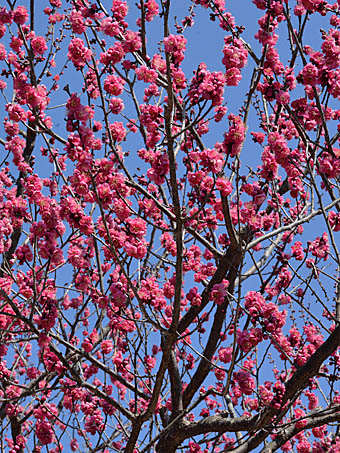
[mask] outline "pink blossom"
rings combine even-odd
[[[110,133],[113,141],[120,142],[124,140],[126,135],[126,131],[123,125],[123,123],[119,122],[115,122],[111,124],[110,125]]]
[[[219,305],[220,305],[224,302],[226,297],[227,297],[227,291],[228,283],[229,282],[225,281],[222,283],[216,284],[214,285],[210,294],[210,299],[212,300]]]
[[[125,293],[122,289],[118,284],[114,284],[110,286],[110,289],[112,296],[111,302],[115,307],[120,308],[125,306],[127,297]]]
[[[111,95],[115,96],[119,96],[123,91],[123,86],[125,82],[122,78],[119,77],[112,74],[113,75],[108,75],[104,82],[104,90],[107,92]]]
[[[75,9],[73,9],[69,15],[69,19],[71,23],[72,31],[77,34],[81,34],[85,32],[86,28],[86,26],[84,20],[83,14]]]
[[[217,106],[222,104],[223,100],[223,95],[225,82],[225,78],[222,72],[212,72],[208,71],[205,63],[201,63],[198,68],[195,74],[190,83],[189,93],[188,94],[191,99],[193,105],[198,103],[202,100],[211,100],[213,106]]]
[[[126,16],[128,12],[128,6],[126,1],[124,0],[113,0],[111,10],[116,20],[120,21],[124,19]]]
[[[11,23],[13,19],[12,12],[8,10],[4,7],[0,8],[0,23],[3,24],[9,24]]]
[[[23,245],[18,247],[15,253],[20,263],[22,263],[26,261],[32,261],[33,259],[33,255],[30,246],[27,244],[23,244]]]
[[[340,231],[340,216],[339,212],[338,214],[333,211],[330,211],[328,215],[328,219],[331,227],[333,231],[338,232],[336,231]]]
[[[0,44],[0,61],[3,60],[5,60],[7,58],[7,54],[5,46],[1,43]]]
[[[26,100],[30,107],[36,107],[40,109],[44,109],[47,105],[49,101],[49,99],[47,96],[47,91],[45,86],[44,85],[40,85],[37,87],[31,87],[26,90]]]
[[[269,406],[274,396],[274,393],[270,390],[270,386],[264,385],[265,386],[261,385],[259,387],[259,393],[261,400],[261,401],[265,406]]]
[[[239,116],[237,116],[230,114],[228,118],[229,120],[230,126],[229,130],[224,136],[223,148],[226,153],[232,157],[233,157],[239,153],[245,137],[245,129],[244,124]]]
[[[27,113],[25,111],[20,105],[16,104],[7,104],[5,108],[9,115],[10,120],[17,122],[22,121],[26,121],[27,117]]]
[[[146,10],[146,16],[145,14],[146,21],[151,22],[155,16],[157,16],[159,13],[159,7],[155,0],[146,0],[145,4]]]
[[[247,330],[243,331],[238,331],[237,336],[237,342],[243,352],[248,352],[259,343],[263,340],[262,330],[258,328],[253,328],[248,331]]]
[[[95,409],[92,413],[92,414],[86,417],[85,424],[85,431],[90,433],[90,434],[94,435],[98,432],[102,432],[104,428],[103,417],[99,409]]]
[[[113,47],[111,47],[105,52],[100,54],[100,61],[105,65],[114,65],[121,61],[126,53],[124,49],[122,44],[118,41],[116,41]]]
[[[301,3],[303,7],[312,12],[316,11],[320,4],[322,0],[300,0],[300,4]]]
[[[147,372],[151,372],[152,370],[155,366],[156,362],[156,358],[148,355],[144,357],[144,362],[145,368]]]
[[[240,390],[243,394],[248,395],[252,394],[252,393],[255,388],[255,381],[254,379],[249,372],[242,370],[233,373],[233,377],[236,381],[238,384],[240,388]]]
[[[171,255],[175,257],[177,254],[176,243],[173,237],[173,235],[167,232],[164,232],[161,236],[160,241],[163,246]]]
[[[164,183],[165,179],[165,177],[169,171],[169,161],[168,157],[166,153],[160,154],[162,153],[159,153],[155,154],[153,159],[151,168],[147,171],[147,176],[153,181],[157,184],[160,185]]]
[[[48,48],[46,44],[45,38],[41,36],[35,36],[35,37],[31,39],[31,46],[33,51],[35,55],[41,54],[41,55],[45,53],[45,52]]]
[[[224,38],[225,44],[223,51],[224,57],[222,61],[226,68],[226,69],[235,68],[241,69],[246,65],[248,53],[243,44],[241,40],[237,39],[233,39],[230,35]]]
[[[124,40],[122,44],[125,53],[131,52],[135,52],[141,48],[142,46],[142,42],[139,33],[131,30],[127,30],[124,35]]]
[[[23,25],[28,19],[28,13],[27,9],[23,6],[18,6],[13,12],[13,20],[16,24]]]
[[[184,53],[186,49],[186,45],[187,39],[182,35],[170,35],[166,37],[163,39],[165,52],[169,53],[172,57],[174,64],[178,65],[183,61],[184,57]]]
[[[157,81],[158,74],[157,74],[156,70],[147,68],[147,65],[143,65],[141,66],[135,70],[137,77],[138,80],[142,80],[147,83],[152,83]]]
[[[44,420],[37,420],[35,428],[35,432],[37,437],[43,446],[51,443],[54,441],[54,435],[51,424],[48,422]]]
[[[322,237],[317,237],[314,241],[310,243],[309,248],[309,249],[312,253],[312,255],[318,258],[322,258],[325,262],[328,258],[329,248],[329,244],[328,237],[327,233],[323,233]]]
[[[253,0],[253,2],[256,6],[258,8],[262,10],[265,10],[266,8],[266,0]]]
[[[91,352],[91,351],[93,348],[93,346],[91,342],[87,337],[83,342],[82,345],[81,345],[85,352]]]
[[[83,40],[80,38],[73,38],[70,43],[68,49],[68,57],[73,63],[76,68],[76,69],[80,69],[84,67],[87,61],[91,59],[92,54],[91,50],[86,47],[85,46]]]
[[[296,241],[294,245],[291,246],[292,256],[295,257],[296,260],[301,261],[304,259],[304,254],[301,241]]]
[[[300,73],[304,84],[307,85],[315,86],[318,82],[318,68],[314,65],[312,63],[308,63],[303,69]]]
[[[113,345],[111,340],[103,340],[101,343],[101,348],[103,353],[105,354],[109,354],[111,353],[113,349]]]
[[[72,451],[77,451],[79,447],[78,441],[76,439],[72,439],[70,443],[71,452]]]
[[[187,295],[187,299],[190,301],[191,305],[201,306],[201,296],[198,291],[198,287],[194,287],[190,289]]]
[[[233,349],[232,347],[229,347],[225,348],[220,348],[218,352],[219,359],[224,363],[228,363],[231,362],[232,359]]]
[[[152,68],[160,72],[161,73],[166,73],[166,62],[159,54],[155,54],[152,59],[151,64]]]
[[[111,18],[112,17],[107,17],[102,20],[100,27],[100,30],[106,35],[110,36],[111,37],[117,36],[120,32],[120,30],[119,23]]]
[[[233,188],[231,182],[228,180],[224,178],[218,178],[216,182],[216,188],[221,191],[222,196],[226,196],[225,197],[231,194]]]
[[[109,103],[110,109],[113,114],[117,114],[121,113],[124,108],[124,103],[122,99],[118,98],[111,98]]]
[[[214,108],[215,114],[214,118],[216,122],[220,122],[223,118],[227,112],[227,107],[223,106],[218,106]]]

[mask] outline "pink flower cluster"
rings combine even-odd
[[[201,304],[201,296],[199,292],[197,287],[192,287],[187,294],[187,298],[190,302],[190,304],[196,306],[200,306]]]
[[[210,295],[210,300],[212,300],[218,305],[222,305],[225,300],[227,296],[227,290],[229,283],[226,279],[221,283],[215,284],[212,289]]]
[[[199,154],[199,160],[202,167],[204,171],[211,172],[215,174],[220,173],[224,163],[224,155],[216,149],[214,148],[212,149],[206,149],[202,150]],[[224,187],[222,188],[227,191],[229,186],[227,182],[222,183],[220,178],[219,184]]]
[[[123,30],[120,26],[118,21],[116,21],[110,17],[105,17],[101,22],[100,29],[104,34],[108,36],[113,37],[117,36]]]
[[[299,2],[303,7],[311,12],[315,12],[318,8],[322,2],[322,0],[299,0]]]
[[[35,428],[35,432],[37,437],[43,446],[53,442],[55,437],[51,423],[45,420],[38,420],[36,423]]]
[[[137,76],[137,80],[142,80],[147,83],[153,83],[157,81],[157,79],[158,75],[156,70],[151,68],[149,68],[145,65],[141,65],[140,67],[136,68],[135,72]]]
[[[122,44],[123,45],[123,49],[125,53],[134,52],[138,51],[142,46],[142,42],[139,33],[131,30],[127,30],[124,34],[124,40]]]
[[[262,329],[258,328],[251,328],[250,330],[238,331],[237,334],[237,343],[242,351],[247,353],[248,352],[254,347],[258,345],[263,339]]]
[[[324,56],[324,63],[328,69],[335,69],[339,67],[340,61],[340,43],[339,45],[340,31],[334,28],[330,28],[329,32],[323,36],[324,40],[321,46],[321,49]]]
[[[235,38],[231,36],[224,37],[225,44],[223,50],[224,58],[223,56],[222,62],[226,69],[225,80],[226,78],[226,85],[231,86],[237,86],[241,79],[241,69],[245,66],[247,62],[248,52],[240,39]]]
[[[152,161],[151,168],[147,170],[147,175],[151,181],[155,182],[155,184],[159,185],[163,184],[165,180],[165,176],[169,173],[169,161],[167,153],[155,152]]]
[[[245,308],[251,317],[254,323],[258,318],[263,325],[264,329],[269,332],[275,332],[280,330],[285,323],[286,312],[280,312],[276,304],[272,303],[271,302],[267,303],[261,294],[255,291],[249,291],[245,298]]]
[[[83,105],[79,97],[74,93],[73,93],[67,102],[66,106],[67,108],[67,118],[68,122],[67,125],[71,132],[74,126],[73,121],[79,122],[78,121],[84,124],[90,119],[92,119],[94,115],[93,109],[87,105]]]
[[[318,69],[314,64],[310,63],[308,63],[302,70],[300,73],[301,78],[302,76],[303,83],[304,85],[308,85],[315,86],[319,83],[319,73]]]
[[[330,153],[326,152],[323,152],[321,157],[319,159],[319,172],[321,172],[325,174],[328,178],[337,178],[340,174],[340,160],[337,156],[333,157]]]
[[[159,7],[156,1],[154,0],[146,0],[144,4],[146,9],[145,17],[146,21],[151,22],[159,13]]]
[[[228,132],[224,134],[223,148],[224,152],[231,157],[233,157],[239,154],[241,150],[245,137],[245,127],[243,122],[240,117],[233,114],[230,114],[228,117],[230,126]]]
[[[141,289],[137,292],[142,301],[151,305],[157,310],[165,309],[166,303],[163,292],[156,281],[156,278],[151,277],[141,281]]]
[[[82,69],[85,65],[91,58],[92,54],[92,51],[86,47],[82,39],[80,38],[73,38],[70,43],[68,48],[68,52],[67,57],[72,61],[74,65],[77,70]]]
[[[252,196],[253,200],[253,202],[260,207],[266,198],[266,193],[263,191],[258,182],[255,182],[251,184],[249,183],[242,186],[242,190],[244,190],[248,195]]]
[[[309,243],[309,245],[308,249],[311,251],[312,255],[316,257],[325,261],[328,259],[330,249],[327,232],[323,233],[322,237],[318,237],[313,241]]]
[[[171,56],[173,64],[178,65],[176,66],[180,65],[184,58],[184,53],[186,49],[186,42],[187,42],[186,38],[182,35],[170,35],[167,37],[165,37],[163,41],[164,45],[165,52],[169,54]]]
[[[100,90],[99,90],[97,77],[95,71],[91,69],[89,69],[86,74],[85,77],[85,81],[84,85],[83,90],[87,90],[88,93],[91,98],[95,99],[99,97],[100,95]]]
[[[88,432],[93,435],[103,432],[103,431],[105,427],[103,416],[100,410],[101,409],[96,409],[90,414],[92,415],[87,416],[85,420],[85,431]]]
[[[13,20],[16,24],[20,25],[24,25],[27,21],[29,16],[28,17],[28,12],[26,8],[23,6],[19,5],[13,12]]]
[[[27,86],[26,91],[26,100],[28,105],[32,108],[36,108],[40,110],[44,110],[47,105],[48,104],[50,99],[47,96],[47,91],[45,86],[43,85],[38,85],[37,87],[29,86]]]
[[[229,347],[225,348],[220,348],[218,352],[218,354],[219,360],[223,362],[223,363],[227,363],[231,362],[232,359],[233,349],[232,347]]]
[[[128,12],[128,6],[126,1],[124,0],[113,0],[111,10],[115,19],[119,21],[122,21],[126,16]]]
[[[259,386],[259,394],[261,399],[261,403],[265,406],[269,406],[273,400],[274,394],[271,390],[272,386],[272,384],[270,381],[266,381],[264,384]]]
[[[333,231],[337,232],[340,231],[340,214],[333,211],[330,211],[328,215],[328,217],[329,223]]]
[[[46,44],[45,38],[41,36],[34,36],[31,40],[31,46],[33,51],[35,55],[41,55],[45,53],[45,52],[48,48]]]
[[[164,121],[162,114],[164,109],[160,106],[154,105],[140,104],[140,123],[146,128],[147,132],[147,138],[146,143],[149,148],[153,149],[159,140],[160,140],[161,136],[158,130],[159,125],[163,125]]]
[[[118,309],[125,306],[127,298],[126,294],[123,288],[122,284],[116,283],[115,283],[110,286],[111,297],[110,301],[112,305]]]
[[[224,86],[226,82],[225,77],[222,72],[212,72],[208,71],[205,63],[201,63],[198,67],[193,78],[191,79],[188,93],[192,106],[204,100],[208,100],[212,101],[212,105],[215,106],[221,105],[223,101]]]
[[[238,385],[241,393],[247,395],[251,395],[253,392],[255,388],[255,381],[250,372],[245,370],[241,370],[233,373],[233,378]]]
[[[108,48],[105,52],[101,53],[100,58],[100,62],[106,66],[113,65],[114,65],[120,62],[124,57],[126,52],[124,50],[122,43],[118,41],[116,41],[112,47]]]
[[[72,9],[72,10],[69,15],[69,18],[73,32],[77,34],[81,34],[85,32],[86,28],[86,24],[84,20],[84,16],[80,10]]]
[[[233,187],[231,183],[228,179],[219,177],[216,181],[216,187],[221,193],[221,195],[225,197],[231,194],[233,189]]]
[[[83,234],[88,235],[92,234],[94,230],[92,217],[84,214],[84,213],[81,207],[74,198],[67,197],[61,200],[60,205],[61,210],[60,212],[61,218],[67,220],[69,224],[75,228],[79,228],[79,229]]]
[[[177,249],[175,240],[174,239],[172,234],[168,232],[165,232],[161,235],[160,240],[160,241],[162,245],[171,255],[175,257],[177,253]]]

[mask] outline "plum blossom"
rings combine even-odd
[[[92,55],[92,51],[86,47],[82,39],[80,38],[73,38],[70,43],[68,49],[68,57],[73,63],[76,69],[80,69],[84,67],[86,63],[90,60]]]
[[[241,392],[246,395],[251,395],[253,391],[255,388],[255,381],[254,379],[248,371],[241,370],[233,373],[233,377],[239,386]]]
[[[52,443],[54,440],[54,435],[51,423],[45,420],[38,420],[36,423],[35,430],[37,438],[38,438],[42,445],[46,445]]]
[[[216,304],[220,305],[224,302],[226,297],[227,297],[227,290],[229,283],[226,279],[222,283],[216,284],[214,285],[210,294],[210,299],[214,301]]]
[[[48,48],[44,37],[40,36],[36,36],[31,39],[31,46],[33,51],[35,55],[41,55],[45,53],[45,52]]]
[[[169,53],[172,57],[173,61],[175,65],[178,65],[183,61],[184,57],[184,53],[186,49],[186,45],[187,39],[182,35],[170,35],[166,37],[163,39],[165,52]]]

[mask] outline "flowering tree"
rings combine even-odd
[[[340,1],[308,0],[256,0],[246,2],[254,11],[256,30],[249,35],[230,13],[224,0],[194,0],[172,1],[140,0],[137,5],[123,0],[51,0],[44,2],[6,0],[0,10],[0,90],[4,99],[0,183],[0,249],[2,256],[0,275],[0,378],[1,450],[16,453],[27,451],[134,452],[246,452],[255,451],[340,452],[340,300],[338,235],[340,230],[340,112]],[[191,68],[190,38],[197,15],[222,36],[216,67],[210,68],[203,62]],[[227,112],[227,102],[234,105],[236,92],[240,111]],[[308,44],[311,34],[319,39],[319,49]]]

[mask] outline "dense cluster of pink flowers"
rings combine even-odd
[[[195,75],[191,80],[188,95],[190,98],[192,104],[196,104],[204,100],[208,100],[212,101],[212,105],[215,106],[221,105],[223,101],[224,86],[226,82],[225,83],[225,78],[222,72],[216,72],[210,73],[204,63],[201,63],[198,68]]]
[[[241,79],[241,69],[245,66],[247,62],[248,52],[244,46],[241,40],[233,38],[232,36],[228,36],[224,39],[225,43],[223,50],[224,58],[223,56],[222,62],[226,68],[226,72],[225,77],[227,86],[237,86]]]
[[[80,38],[75,38],[71,40],[68,49],[68,57],[72,62],[76,68],[76,69],[80,69],[84,67],[86,63],[91,59],[92,53],[90,49],[85,46],[84,41]]]
[[[253,0],[251,7],[259,14],[253,47],[246,40],[224,0],[193,0],[186,15],[159,27],[160,21],[167,20],[167,5],[177,9],[176,2],[149,0],[137,2],[137,23],[131,24],[127,0],[105,2],[72,0],[67,11],[61,0],[51,0],[41,13],[46,21],[46,35],[33,23],[32,12],[15,1],[0,7],[0,89],[4,95],[0,198],[0,252],[3,258],[0,271],[0,396],[7,421],[3,442],[10,453],[22,453],[31,443],[39,453],[45,447],[51,452],[91,450],[142,451],[142,430],[135,445],[126,447],[132,430],[154,418],[149,435],[164,453],[163,438],[172,438],[171,429],[204,427],[201,440],[186,439],[186,444],[174,447],[197,453],[233,449],[241,438],[219,428],[223,425],[240,423],[243,442],[254,442],[264,434],[284,452],[317,453],[340,450],[340,441],[329,433],[340,404],[338,382],[340,355],[336,346],[310,376],[308,366],[337,327],[335,302],[339,299],[337,234],[340,230],[339,186],[340,166],[340,113],[335,102],[340,99],[340,1],[308,0]],[[199,7],[223,33],[218,55],[221,71],[201,61],[188,71],[191,50],[188,29],[194,26]],[[329,20],[321,33],[319,50],[305,43],[304,29],[311,16]],[[233,96],[247,66],[254,65],[253,76],[237,113]],[[206,437],[206,418],[213,414],[220,421],[215,442]],[[292,56],[283,59],[279,44],[282,28],[287,27]],[[293,396],[289,392],[302,369],[306,376]],[[331,422],[319,422],[322,402]],[[249,430],[248,418],[264,424],[259,431],[255,422]],[[161,422],[171,434],[163,437]],[[149,35],[157,26],[163,34]],[[255,112],[257,126],[248,117]],[[228,416],[221,412],[227,400]]]

